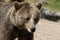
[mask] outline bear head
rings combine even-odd
[[[36,24],[38,23],[40,16],[40,10],[42,5],[39,3],[36,5],[31,4],[33,3],[24,2],[20,2],[22,3],[15,2],[13,6],[12,6],[8,12],[10,16],[9,15],[11,23],[16,27],[18,27],[20,29],[25,30],[23,29],[27,30],[27,31],[32,33],[35,32],[36,28]]]

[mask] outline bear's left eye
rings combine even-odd
[[[39,20],[39,16],[35,17],[34,20],[35,24],[37,24]]]
[[[28,21],[31,19],[29,17],[25,19]]]

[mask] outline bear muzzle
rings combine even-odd
[[[31,28],[31,31],[32,33],[35,32],[36,28]]]

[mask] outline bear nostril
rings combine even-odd
[[[31,32],[35,32],[36,28],[32,28],[31,31]]]

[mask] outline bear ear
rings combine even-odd
[[[14,2],[14,6],[16,10],[19,10],[20,6],[18,2],[16,2],[18,1]]]
[[[36,4],[36,7],[39,9],[41,9],[42,5],[40,2]]]
[[[15,1],[14,6],[16,10],[19,10],[23,5],[24,7],[25,2],[18,3],[20,2]]]

